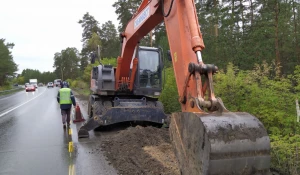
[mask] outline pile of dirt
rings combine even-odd
[[[179,175],[180,171],[178,167],[178,164],[170,141],[168,129],[164,128],[157,128],[149,126],[147,127],[138,126],[136,127],[130,127],[124,130],[118,131],[113,134],[106,134],[102,135],[101,139],[102,141],[101,148],[110,163],[118,170],[119,174],[126,175],[142,174],[169,175]]]
[[[158,128],[149,126],[147,127],[138,126],[134,127],[130,127],[122,126],[121,128],[110,130],[100,130],[101,135],[99,139],[101,140],[100,145],[95,145],[97,148],[94,153],[99,152],[98,148],[100,147],[107,159],[113,166],[117,170],[119,174],[124,175],[172,175],[179,175],[180,171],[169,136],[169,132],[167,128]],[[87,110],[88,96],[83,95],[78,93],[74,90],[74,94],[81,106]]]

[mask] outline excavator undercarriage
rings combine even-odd
[[[131,96],[130,100],[127,96],[122,97],[110,96],[99,97],[101,96],[92,95],[89,100],[88,111],[90,118],[84,126],[80,128],[78,135],[80,138],[89,137],[88,131],[101,127],[115,124],[125,122],[148,122],[158,126],[162,126],[166,121],[167,116],[163,113],[163,107],[162,103],[155,98],[137,96],[134,100]]]

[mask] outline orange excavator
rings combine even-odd
[[[164,124],[167,118],[163,111],[163,106],[157,99],[161,91],[163,62],[161,50],[157,48],[139,46],[139,41],[159,24],[164,22],[170,47],[170,57],[172,61],[176,79],[182,112],[172,114],[169,128],[171,140],[180,166],[181,174],[186,175],[206,174],[213,175],[221,174],[226,175],[269,174],[270,162],[270,141],[266,130],[261,122],[255,117],[245,112],[231,112],[226,109],[221,99],[215,96],[213,85],[213,76],[219,68],[212,64],[205,64],[202,59],[201,52],[205,47],[199,25],[194,0],[143,0],[137,11],[127,25],[125,31],[121,34],[122,44],[122,54],[117,58],[117,68],[107,65],[100,65],[93,68],[91,78],[91,89],[94,93],[90,97],[88,111],[90,118],[79,130],[78,137],[89,137],[89,131],[100,126],[111,125],[116,123],[136,121],[155,123],[159,125]]]

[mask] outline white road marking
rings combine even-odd
[[[1,114],[0,113],[0,117],[1,117],[16,109],[22,106],[35,99],[44,93],[46,90],[45,90],[37,96],[19,105]]]

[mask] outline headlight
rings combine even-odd
[[[159,96],[160,94],[160,92],[154,92],[154,93],[155,96]]]

